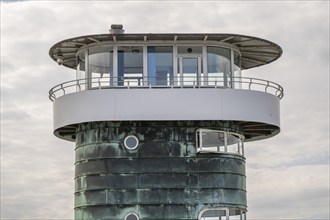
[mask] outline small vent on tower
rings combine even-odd
[[[129,150],[133,150],[137,148],[139,144],[139,141],[137,137],[133,135],[131,135],[127,136],[124,140],[124,146]]]
[[[121,24],[112,24],[111,27],[110,31],[109,29],[110,33],[111,34],[124,34],[124,32],[123,25]]]

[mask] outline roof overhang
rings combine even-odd
[[[55,62],[60,57],[63,61],[63,65],[67,67],[75,69],[77,61],[76,55],[78,51],[83,47],[94,44],[98,45],[130,42],[141,43],[172,42],[178,44],[188,42],[194,42],[204,44],[218,44],[220,45],[224,43],[232,45],[240,51],[241,55],[241,69],[247,69],[267,64],[272,62],[279,58],[282,54],[282,50],[280,46],[270,41],[255,37],[233,34],[216,34],[212,33],[194,34],[183,33],[151,34],[145,34],[105,34],[81,36],[64,40],[57,43],[50,48],[49,54]]]

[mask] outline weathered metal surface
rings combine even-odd
[[[221,154],[196,154],[195,129],[202,127],[209,127],[230,130],[231,124],[216,122],[186,122],[111,122],[85,123],[78,126],[76,136],[75,203],[75,219],[89,220],[93,219],[123,219],[126,214],[130,212],[137,213],[141,219],[197,219],[199,212],[206,207],[228,207],[246,210],[245,158],[239,155]],[[136,150],[129,150],[124,147],[123,140],[128,135],[136,135],[141,143]],[[233,131],[238,132],[240,128],[236,127]]]

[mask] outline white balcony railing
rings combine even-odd
[[[135,88],[147,88],[151,89],[162,88],[198,88],[233,89],[240,89],[261,91],[275,95],[280,99],[284,96],[283,89],[279,84],[269,81],[255,78],[239,77],[234,77],[229,81],[228,79],[221,77],[185,77],[178,78],[180,77],[172,78],[166,77],[162,78],[138,77],[121,77],[117,78],[111,77],[98,77],[79,79],[62,83],[53,87],[49,92],[49,98],[52,102],[57,98],[67,94],[84,91],[84,90],[107,89],[111,89],[122,88],[126,89]]]

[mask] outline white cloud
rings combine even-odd
[[[246,144],[248,182],[249,218],[268,219],[298,218],[303,219],[329,219],[329,14],[329,1],[231,1],[53,1],[16,1],[9,4],[1,2],[1,218],[29,219],[50,219],[50,214],[53,219],[73,219],[73,168],[74,148],[73,144],[58,139],[52,135],[52,105],[48,98],[48,91],[52,86],[75,78],[74,71],[59,66],[49,58],[48,51],[51,46],[61,40],[81,35],[107,33],[112,23],[122,23],[127,33],[204,32],[245,34],[267,39],[279,44],[284,50],[283,57],[269,65],[245,71],[245,75],[270,80],[281,84],[285,90],[285,96],[281,102],[282,130],[279,135],[268,140]]]

